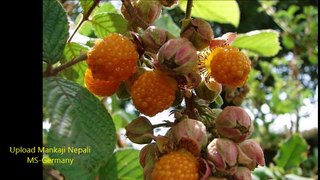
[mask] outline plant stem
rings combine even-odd
[[[77,26],[75,30],[74,30],[72,34],[69,38],[67,42],[68,43],[70,43],[75,34],[79,29],[84,22],[89,19],[90,14],[91,14],[94,9],[99,3],[100,0],[94,0],[93,4],[90,8],[83,16],[80,22]]]
[[[183,113],[184,114],[186,114],[189,118],[196,119],[197,119],[197,116],[195,112],[196,106],[195,108],[195,103],[193,98],[193,94],[192,93],[191,97],[189,97],[185,96],[185,99],[186,107]]]
[[[170,127],[173,126],[174,123],[170,122],[165,122],[167,123],[164,123],[152,125],[152,128],[164,127],[162,126],[166,127]]]
[[[191,19],[191,13],[193,2],[193,0],[188,0],[187,3],[186,10],[185,19]]]
[[[85,54],[83,54],[78,57],[70,61],[55,68],[48,70],[48,67],[47,69],[44,73],[43,76],[45,77],[54,76],[60,72],[61,71],[67,68],[72,66],[73,65],[78,63],[87,59],[87,55]]]
[[[130,1],[131,0],[121,0],[126,9],[128,14],[131,19],[130,20],[130,24],[134,24],[140,27],[145,30],[146,29],[149,27],[149,24],[142,19],[138,14],[135,9],[132,5]]]

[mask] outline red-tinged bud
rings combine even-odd
[[[162,5],[166,7],[170,7],[175,4],[176,4],[178,0],[159,0]]]
[[[251,170],[253,170],[259,165],[264,166],[265,164],[264,153],[260,145],[255,141],[251,139],[249,139],[244,141],[238,145],[239,149],[239,164],[241,164],[245,166]],[[249,158],[252,161],[248,161]]]
[[[141,37],[143,45],[145,51],[149,52],[154,53],[156,54],[162,45],[170,39],[174,38],[174,36],[172,34],[165,30],[161,28],[154,26],[149,26],[143,33]]]
[[[160,2],[159,1],[141,0],[134,0],[132,3],[132,5],[136,11],[139,16],[145,21],[149,24],[152,24],[155,20],[159,18],[160,15],[162,10],[162,6]],[[122,3],[121,11],[125,18],[126,19],[129,21],[130,21],[132,17],[130,17],[124,5]]]
[[[184,38],[178,38],[176,39],[171,39],[164,44],[159,50],[157,57],[158,62],[155,64],[162,70],[168,72],[172,72],[181,75],[185,75],[190,73],[195,69],[198,58],[196,49],[194,47],[191,42]]]
[[[209,46],[210,42],[213,38],[214,37],[212,28],[211,27],[209,23],[204,20],[196,18],[197,19],[192,19],[186,27],[182,30],[181,37],[184,37],[191,41],[194,46],[197,50],[201,50]]]
[[[171,128],[171,132],[173,133],[176,138],[178,142],[184,137],[193,139],[194,141],[198,143],[199,147],[205,147],[206,143],[207,145],[207,140],[206,129],[205,125],[200,121],[192,119],[184,119],[175,125]]]
[[[241,142],[247,138],[251,135],[253,131],[253,127],[252,122],[250,117],[245,110],[240,107],[234,106],[227,106],[227,107],[223,109],[223,110],[215,120],[217,132],[221,137],[228,138],[236,142]]]
[[[234,174],[233,179],[236,180],[251,180],[252,178],[250,169],[249,169],[245,167],[238,167],[237,170],[238,171]]]
[[[139,144],[143,144],[150,143],[152,140],[153,132],[153,128],[151,123],[146,117],[142,117],[142,116],[137,118],[132,121],[125,127],[126,131],[126,136],[133,142]]]
[[[208,144],[207,149],[208,156],[209,160],[211,160],[215,166],[216,171],[217,170],[216,174],[219,175],[232,175],[236,172],[237,164],[238,150],[236,144],[232,141],[228,139],[220,138],[216,138]]]

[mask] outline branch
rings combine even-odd
[[[191,19],[191,13],[193,2],[193,0],[188,0],[187,3],[186,10],[185,19]]]
[[[44,72],[43,76],[45,77],[54,76],[57,74],[61,71],[78,63],[87,59],[87,55],[85,54],[83,54],[78,57],[70,61],[55,68],[48,70],[48,69]]]
[[[165,127],[172,127],[174,123],[172,122],[170,122],[166,121],[168,122],[158,124],[152,125],[152,128]]]
[[[196,119],[197,119],[197,116],[195,112],[196,109],[193,95],[192,93],[190,97],[186,95],[185,94],[184,100],[185,98],[186,107],[183,113],[184,114],[186,114],[189,118]]]
[[[77,26],[75,30],[74,30],[72,34],[69,38],[67,42],[68,43],[72,42],[71,41],[71,40],[75,34],[79,29],[83,23],[87,20],[94,9],[99,3],[100,0],[94,0],[94,2],[92,6],[90,8],[83,16],[80,22]]]
[[[141,18],[138,14],[135,9],[132,5],[130,1],[131,0],[121,0],[131,19],[130,18],[130,23],[134,24],[140,27],[145,30],[146,29],[147,29],[150,25]]]

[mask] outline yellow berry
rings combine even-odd
[[[131,95],[134,106],[142,113],[149,116],[153,116],[162,111],[170,107],[174,100],[175,100],[175,96],[177,88],[177,84],[176,80],[168,76],[160,71],[146,71],[137,78],[133,84],[131,88]]]
[[[251,62],[246,55],[237,48],[229,46],[225,46],[221,47],[218,47],[212,50],[211,54],[206,59],[205,63],[208,69],[209,74],[218,82],[222,84],[227,85],[234,88],[243,86],[247,81],[248,77],[251,67]]]
[[[87,61],[88,65],[92,72],[92,74],[95,79],[110,80],[112,81],[117,80],[119,81],[128,79],[135,71],[136,73],[137,66],[136,64],[139,56],[134,43],[130,41],[130,39],[120,34],[115,33],[111,33],[102,40],[96,42],[94,46],[87,54]]]
[[[183,149],[178,149],[180,150],[174,151],[163,156],[157,161],[154,167],[152,174],[151,173],[152,180],[167,180],[171,179],[176,180],[198,180],[199,178],[199,173],[198,171],[199,167],[197,159],[189,152],[187,150]]]

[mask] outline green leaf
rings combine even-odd
[[[92,18],[91,22],[96,35],[100,38],[103,38],[110,33],[116,32],[122,34],[128,33],[127,32],[127,23],[125,19],[119,14],[113,13],[102,13],[98,14]]]
[[[96,7],[90,15],[90,20],[91,18],[98,14],[107,12],[112,13],[116,13],[117,11],[115,7],[109,2],[104,2],[100,4]],[[92,23],[89,21],[85,21],[81,26],[78,32],[83,35],[87,36],[91,37],[90,36],[94,35],[93,26],[92,28]],[[75,22],[77,24],[80,22],[83,15],[84,14],[79,14],[76,19]],[[92,3],[91,4],[92,6]]]
[[[166,13],[162,15],[161,16],[161,17],[154,22],[154,25],[164,29],[168,31],[173,35],[176,37],[179,37],[180,35],[180,29],[175,23],[171,17],[171,16]]]
[[[48,114],[51,125],[48,136],[48,146],[52,148],[54,147],[58,148],[61,147],[71,148],[90,147],[90,152],[81,154],[77,154],[68,152],[63,154],[59,153],[49,153],[50,159],[58,159],[73,158],[74,160],[72,165],[68,164],[56,163],[53,165],[69,179],[78,179],[80,180],[93,179],[98,172],[100,167],[105,164],[112,155],[112,153],[115,147],[115,128],[112,119],[102,103],[86,89],[73,82],[57,77],[52,77],[43,79],[43,104]]]
[[[143,170],[139,163],[139,151],[134,149],[121,149],[117,151],[116,151],[111,159],[108,164],[100,169],[99,176],[102,180],[143,180]]]
[[[286,179],[291,180],[314,180],[314,178],[310,178],[296,175],[297,174],[286,174],[285,177]]]
[[[258,177],[260,178],[258,179],[265,180],[270,179],[274,179],[275,177],[272,171],[267,167],[258,167],[254,169],[253,174]]]
[[[85,60],[74,65],[69,68],[65,69],[61,74],[66,77],[66,78],[79,84],[83,85],[85,72],[87,68],[87,62],[86,64]],[[89,48],[89,47],[86,46],[78,43],[72,42],[67,44],[64,50],[64,57],[66,61],[70,61],[78,57],[83,54],[86,54]]]
[[[209,21],[214,21],[216,22],[226,24],[224,23],[235,25],[233,26],[238,27],[240,19],[240,10],[238,4],[235,0],[229,0],[225,1],[217,0],[206,1],[200,0],[194,0],[192,9],[191,13],[192,16],[202,18]],[[180,0],[179,3],[181,9],[185,12],[186,8],[187,1],[185,0]]]
[[[277,54],[281,48],[279,42],[279,34],[277,31],[273,30],[254,30],[256,31],[251,31],[245,34],[238,34],[236,39],[235,40],[232,44],[232,46],[240,48],[247,49],[260,55],[261,56],[268,57],[273,56]]]
[[[66,42],[67,39],[69,35],[68,28],[69,28],[66,14],[61,4],[56,0],[44,0],[43,3],[43,56],[43,60],[48,63],[53,64],[57,62],[61,59]]]
[[[303,137],[302,137],[298,134],[294,134],[289,138],[287,139],[281,144],[276,156],[274,158],[274,162],[275,160],[277,166],[284,168],[286,170],[288,170],[292,168],[297,167],[305,160],[307,159],[307,155],[308,145]]]
[[[92,24],[90,21],[87,21],[83,22],[83,23],[79,29],[78,32],[79,33],[82,35],[90,37],[93,35],[94,37],[94,33],[93,29]],[[75,24],[79,24],[83,16],[83,14],[79,14],[76,19],[75,22]]]
[[[67,61],[73,60],[73,59],[78,57],[79,56],[83,54],[86,54],[89,48],[89,47],[86,46],[75,42],[70,42],[72,43],[68,43],[65,47],[64,52],[64,56]]]
[[[119,130],[120,128],[124,128],[128,123],[129,122],[136,118],[136,115],[132,114],[130,114],[120,109],[120,110],[117,111],[112,114],[112,118],[115,124],[116,130]]]
[[[104,2],[100,4],[99,3],[99,7],[98,5],[94,10],[93,9],[92,16],[94,16],[98,14],[107,12],[110,13],[117,13],[117,11],[115,7],[109,2]]]
[[[93,0],[80,0],[80,5],[83,11],[81,12],[84,14],[86,14],[92,6],[94,2]]]

